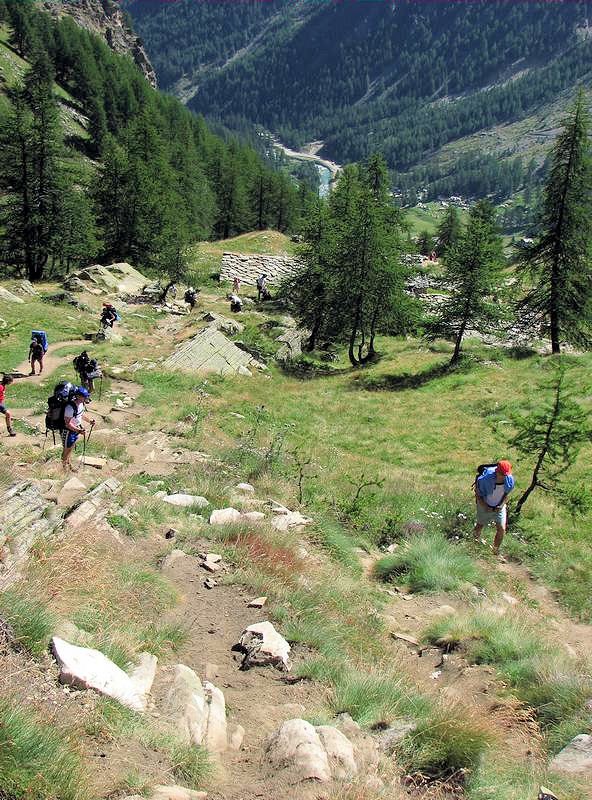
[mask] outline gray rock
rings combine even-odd
[[[331,770],[328,757],[318,733],[310,723],[301,719],[293,719],[284,722],[268,741],[265,748],[265,755],[268,762],[275,770],[285,772],[288,782],[295,783],[307,780],[315,780],[325,784],[331,781]]]
[[[417,729],[417,721],[401,719],[394,722],[386,729],[380,732],[375,736],[380,750],[390,755],[398,744],[410,733]]]
[[[209,505],[209,501],[204,497],[181,493],[169,495],[162,497],[163,501],[171,505],[182,507],[193,507],[204,508]]]
[[[557,771],[571,774],[586,775],[592,778],[592,735],[584,734],[580,734],[573,739],[570,743],[554,757],[550,763],[550,768]]]
[[[245,654],[243,659],[242,668],[246,669],[252,666],[262,665],[260,666],[271,665],[281,670],[289,670],[291,666],[289,655],[291,649],[289,644],[275,629],[269,621],[265,621],[248,626],[241,634],[237,647]]]

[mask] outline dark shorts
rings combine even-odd
[[[0,404],[0,413],[2,414],[6,414],[7,412],[7,411],[6,407],[2,404]]]
[[[65,448],[69,448],[74,446],[80,434],[70,431],[64,430],[62,433],[62,441]]]

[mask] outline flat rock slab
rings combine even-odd
[[[260,363],[249,354],[240,349],[222,333],[213,327],[206,327],[197,333],[194,337],[178,346],[174,352],[164,363],[164,367],[168,369],[205,374],[212,373],[223,375],[240,374],[251,375],[251,369],[267,369],[264,365]]]
[[[580,734],[573,739],[569,744],[554,757],[550,763],[550,768],[559,772],[572,774],[587,775],[592,779],[592,735],[584,734]]]
[[[52,639],[52,651],[60,668],[60,682],[69,685],[84,689],[91,689],[101,694],[116,700],[130,709],[140,712],[144,711],[146,706],[146,698],[131,677],[98,650],[73,645],[54,635]]]
[[[204,508],[208,506],[209,502],[205,497],[179,493],[178,494],[168,495],[162,498],[163,501],[171,505],[183,507],[193,507]]]
[[[175,785],[171,786],[157,785],[152,790],[149,796],[149,800],[206,800],[207,796],[206,792],[193,790],[183,787]]]
[[[86,493],[87,489],[86,485],[76,477],[71,477],[64,485],[58,494],[57,499],[58,506],[62,508],[69,508],[74,502],[82,497]]]
[[[103,469],[107,464],[107,459],[102,458],[98,457],[88,456],[80,456],[78,459],[79,463],[83,464],[85,466],[90,466],[97,469]]]
[[[17,304],[23,304],[24,300],[3,287],[0,287],[0,300],[1,300]]]
[[[248,608],[255,608],[259,609],[264,607],[267,601],[267,596],[261,596],[250,601],[247,605]]]
[[[265,621],[248,626],[241,634],[237,647],[245,654],[242,665],[243,669],[259,665],[263,666],[270,665],[282,670],[288,671],[291,667],[289,655],[291,649],[289,644],[276,630],[270,621]]]

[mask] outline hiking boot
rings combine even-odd
[[[10,437],[14,437],[18,434],[11,429],[8,429],[8,434]]]

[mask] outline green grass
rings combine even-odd
[[[189,637],[188,630],[178,625],[163,623],[151,623],[140,631],[138,643],[142,650],[152,653],[160,658],[167,654],[171,651],[175,652],[186,642]]]
[[[589,729],[592,724],[592,713],[586,710],[586,702],[592,695],[592,683],[589,666],[565,657],[555,644],[548,641],[532,623],[517,613],[500,614],[482,610],[463,616],[451,616],[436,620],[424,633],[425,640],[449,649],[462,648],[471,663],[494,665],[514,689],[519,699],[533,708],[546,738],[549,750],[553,753],[559,750],[579,732]]]
[[[81,759],[68,737],[53,725],[43,723],[28,711],[0,698],[0,794],[10,800],[83,800],[87,795],[81,764]]]
[[[395,552],[380,559],[374,566],[374,576],[383,581],[401,580],[414,592],[456,591],[470,584],[483,585],[483,575],[469,556],[461,550],[461,546],[452,544],[438,534],[426,535],[418,534],[399,546]]]
[[[166,756],[171,764],[171,772],[177,782],[190,789],[197,790],[202,788],[205,781],[212,775],[213,765],[205,748],[183,743],[176,737],[172,735],[159,735],[149,739],[150,745]]]
[[[36,599],[26,595],[20,590],[11,589],[0,593],[0,617],[9,623],[15,635],[17,643],[34,656],[39,656],[46,650],[51,636],[55,628],[56,621],[45,605]]]

